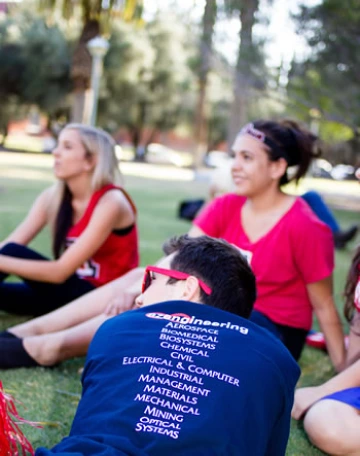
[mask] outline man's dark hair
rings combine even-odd
[[[172,238],[164,244],[163,249],[166,254],[176,253],[171,262],[171,268],[192,275],[201,280],[212,289],[212,295],[208,295],[200,288],[201,302],[208,305],[233,313],[245,318],[250,316],[256,297],[256,290],[255,277],[245,258],[238,248],[221,239],[215,239],[207,236],[191,237],[186,235]],[[177,280],[169,278],[169,284]]]

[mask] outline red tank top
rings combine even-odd
[[[76,272],[78,276],[88,281],[96,287],[103,285],[121,276],[130,270],[138,266],[139,262],[138,241],[137,227],[135,222],[132,227],[123,234],[116,234],[116,230],[112,232],[100,247]],[[82,218],[74,225],[69,230],[66,237],[66,246],[72,244],[83,232],[87,226],[92,216],[94,210],[101,197],[108,191],[113,189],[117,189],[121,191],[129,202],[136,216],[136,208],[132,200],[128,194],[123,188],[108,184],[93,194]]]

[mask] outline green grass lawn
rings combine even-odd
[[[43,422],[43,429],[36,429],[25,425],[23,429],[34,446],[52,446],[68,433],[81,390],[79,369],[84,365],[84,358],[65,362],[53,369],[19,369],[0,372],[0,378],[6,390],[14,395],[17,400],[22,403],[17,405],[21,415],[28,419]],[[172,235],[185,233],[191,225],[176,218],[178,202],[186,198],[205,197],[207,192],[207,182],[179,181],[170,173],[167,180],[163,180],[125,175],[126,187],[136,202],[139,213],[139,222],[141,257],[142,266],[160,258],[162,242]],[[12,154],[0,153],[0,239],[4,239],[9,232],[21,221],[38,193],[52,181],[51,158],[47,156]],[[321,383],[334,374],[327,355],[315,349],[306,348],[300,362],[302,370],[301,385],[312,385]],[[287,452],[289,456],[309,456],[323,454],[310,445],[304,434],[301,423],[293,422]],[[347,250],[336,253],[336,267],[334,291],[337,304],[341,309],[342,303],[341,294],[347,269],[351,258],[351,250],[355,247],[356,240],[350,244]],[[49,233],[44,232],[31,245],[46,255],[50,254]],[[336,211],[336,215],[344,228],[358,221],[358,214],[344,211]],[[20,318],[0,313],[0,330],[20,321]]]

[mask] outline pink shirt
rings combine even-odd
[[[216,199],[207,206],[195,220],[194,224],[206,234],[213,237],[222,238],[239,247],[248,259],[256,278],[257,284],[257,298],[254,308],[262,313],[276,323],[298,328],[310,329],[312,324],[312,308],[305,285],[319,281],[330,276],[334,267],[334,249],[333,238],[330,228],[318,219],[304,200],[299,197],[273,228],[265,235],[257,241],[252,243],[248,238],[241,225],[241,210],[246,198],[233,194],[228,194]]]

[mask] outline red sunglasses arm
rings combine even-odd
[[[154,266],[147,266],[145,270],[145,275],[149,272],[153,272],[161,274],[169,277],[172,278],[180,280],[186,280],[190,275],[190,274],[175,270],[161,268]],[[197,278],[199,285],[203,290],[206,294],[210,295],[212,292],[211,288],[202,281],[201,280]]]

